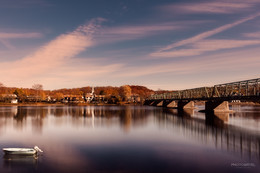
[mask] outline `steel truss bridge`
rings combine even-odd
[[[223,100],[221,101],[238,100],[259,101],[260,99],[260,78],[256,78],[258,79],[253,79],[241,81],[222,84],[215,85],[211,87],[204,87],[189,89],[183,90],[179,90],[171,92],[160,94],[156,94],[152,95],[148,98],[145,100],[191,100],[189,101],[198,100]]]

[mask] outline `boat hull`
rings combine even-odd
[[[3,148],[3,152],[6,154],[13,155],[32,155],[37,153],[38,152],[34,149],[28,148]]]

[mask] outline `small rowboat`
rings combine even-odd
[[[39,152],[43,152],[39,147],[35,146],[34,148],[3,148],[4,153],[6,154],[21,155],[33,155]]]

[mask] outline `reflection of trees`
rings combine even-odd
[[[48,110],[46,108],[42,107],[28,107],[18,106],[17,110],[17,114],[14,116],[15,122],[15,127],[22,129],[24,125],[25,127],[27,123],[27,118],[31,119],[31,121],[32,127],[34,132],[41,133],[43,125],[43,120],[47,115]]]
[[[162,112],[156,112],[156,118],[161,127],[163,125],[164,127],[173,128],[175,132],[185,137],[193,139],[207,145],[214,145],[217,149],[226,150],[233,153],[252,158],[256,158],[260,161],[260,135],[252,133],[248,131],[225,124],[226,116],[225,114],[217,115],[212,115],[206,114],[206,120],[202,119],[198,119],[185,116],[182,115],[175,110],[169,110],[169,109]]]
[[[2,132],[2,130],[4,130],[6,126],[10,125],[12,123],[12,119],[17,113],[17,106],[14,106],[10,107],[0,107],[0,135]]]
[[[132,112],[129,106],[125,107],[124,111],[121,111],[120,114],[120,122],[126,132],[128,132],[130,130],[131,126]]]
[[[7,117],[0,121],[0,123],[9,118],[10,119],[9,115],[13,114],[12,119],[13,126],[19,130],[32,126],[32,130],[37,133],[41,133],[44,126],[44,120],[48,118],[52,119],[52,121],[48,121],[56,126],[59,125],[63,126],[88,127],[107,127],[118,126],[118,123],[125,131],[129,131],[133,127],[141,126],[145,125],[148,121],[148,116],[152,113],[153,109],[147,109],[147,107],[137,106],[64,106],[36,107],[18,106],[16,112],[12,114],[10,110],[3,111],[6,113],[0,113],[0,118]]]
[[[127,131],[132,127],[130,126],[137,126],[145,124],[147,121],[147,117],[148,113],[147,110],[141,107],[131,106],[86,106],[88,107],[82,106],[67,106],[69,107],[58,108],[51,111],[51,114],[58,117],[67,116],[71,117],[71,121],[73,125],[78,126],[82,125],[93,126],[105,126],[109,126],[113,125],[118,124],[118,119],[123,128]],[[57,119],[57,124],[62,124],[62,119]],[[88,121],[86,122],[84,124],[84,121]]]

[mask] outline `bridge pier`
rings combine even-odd
[[[170,101],[165,107],[171,108],[175,108],[179,106],[177,104],[176,101]]]
[[[179,110],[188,109],[192,109],[196,106],[194,106],[194,101],[179,101],[178,104],[178,108]]]
[[[165,101],[161,101],[155,106],[159,106],[162,107],[164,102]]]
[[[225,113],[234,112],[228,108],[230,107],[229,106],[228,101],[207,101],[205,104],[205,111],[208,112],[221,113]]]
[[[154,106],[163,107],[170,107],[168,108],[173,107],[177,107],[177,105],[175,101],[167,100],[161,100],[163,101],[159,101],[155,103],[156,105]]]
[[[149,105],[153,106],[157,106],[161,101],[162,100],[156,100],[154,101]]]

